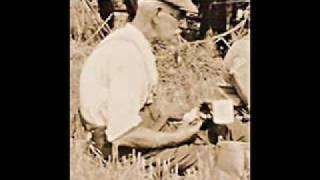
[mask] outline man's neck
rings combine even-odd
[[[131,24],[139,30],[145,37],[149,42],[152,42],[153,38],[154,40],[155,35],[154,31],[150,24],[146,23],[142,23],[139,21],[133,21]]]

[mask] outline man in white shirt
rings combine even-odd
[[[80,79],[80,110],[82,118],[86,125],[86,129],[91,131],[96,145],[106,156],[111,154],[110,150],[111,146],[115,155],[119,154],[116,150],[121,146],[139,149],[158,149],[166,147],[174,147],[182,144],[188,141],[198,132],[201,125],[201,121],[196,121],[192,124],[187,124],[183,127],[173,132],[160,132],[141,125],[143,120],[139,115],[139,113],[146,103],[150,101],[158,80],[158,73],[156,68],[155,59],[149,42],[158,39],[174,44],[178,42],[179,26],[179,20],[184,12],[197,13],[197,9],[191,0],[138,0],[138,6],[137,13],[132,23],[129,23],[124,27],[115,31],[106,37],[93,51],[84,65]],[[181,158],[176,158],[180,166],[185,168],[195,163],[196,156],[195,151],[193,158],[186,158],[188,153],[188,147],[184,147],[177,150],[165,151],[164,157],[181,154]]]

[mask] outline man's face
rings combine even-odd
[[[155,18],[154,19],[154,29],[159,39],[164,41],[168,43],[169,44],[173,44],[173,45],[178,43],[178,35],[179,35],[181,31],[179,28],[181,18],[182,20],[181,12],[180,12],[169,7],[160,7],[162,8],[158,8],[158,12]]]

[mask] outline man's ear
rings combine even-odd
[[[155,15],[152,20],[154,22],[152,23],[158,24],[160,20],[160,13],[162,12],[162,8],[160,7],[158,7],[156,11]]]

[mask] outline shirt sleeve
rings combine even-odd
[[[139,115],[139,111],[142,105],[142,101],[145,91],[145,84],[143,64],[139,63],[142,61],[140,53],[136,50],[134,46],[126,44],[121,46],[125,52],[119,52],[112,58],[116,58],[115,64],[111,66],[112,68],[112,72],[110,75],[110,83],[108,100],[107,107],[107,128],[106,132],[108,140],[111,142],[132,128],[138,125],[142,120]]]

